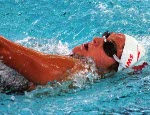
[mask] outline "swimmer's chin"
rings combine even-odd
[[[77,46],[72,49],[72,52],[75,53],[79,53],[83,52],[84,48],[81,44],[80,46]]]
[[[76,47],[72,49],[72,53],[74,54],[78,54],[79,51],[79,47]]]
[[[72,51],[72,54],[77,55],[83,56],[86,57],[84,52],[82,51],[80,51],[82,50],[78,48],[74,48]]]

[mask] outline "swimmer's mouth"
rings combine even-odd
[[[85,45],[84,43],[84,47],[86,51],[88,51],[88,47],[89,49],[88,44],[87,42]]]

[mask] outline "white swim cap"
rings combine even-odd
[[[131,67],[137,62],[145,55],[145,51],[144,47],[140,44],[138,42],[136,39],[130,36],[125,34],[125,39],[126,37],[125,44],[122,54],[121,59],[117,59],[119,58],[115,55],[114,56],[115,60],[119,63],[118,71],[122,70],[123,68],[127,68]]]

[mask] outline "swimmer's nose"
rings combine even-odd
[[[103,39],[99,38],[94,38],[93,41],[92,41],[94,46],[98,46],[102,43],[100,42],[103,42]]]

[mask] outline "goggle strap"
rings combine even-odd
[[[121,63],[120,59],[114,54],[113,57],[118,63]]]
[[[114,54],[113,57],[119,64],[118,70],[120,71],[122,68],[126,68],[125,67],[119,58]],[[121,69],[120,70],[120,68],[121,68]]]

